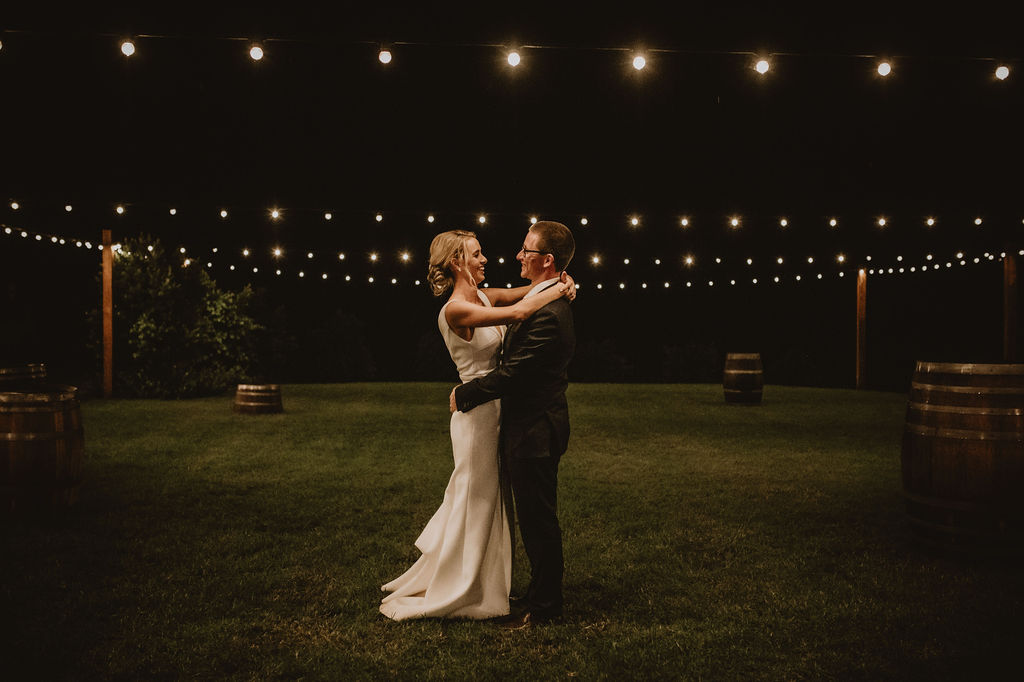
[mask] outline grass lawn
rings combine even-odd
[[[432,620],[395,623],[378,614],[379,586],[404,571],[418,555],[412,543],[441,500],[451,467],[445,383],[284,385],[284,415],[233,415],[230,396],[177,402],[100,400],[83,403],[88,473],[80,503],[61,521],[17,518],[0,526],[0,677],[7,679],[589,679],[1015,679],[1024,628],[1024,575],[1019,564],[940,557],[914,547],[902,511],[898,452],[907,402],[903,394],[769,386],[759,407],[725,405],[720,386],[575,384],[570,389],[573,435],[560,469],[560,508],[567,557],[565,621],[523,632],[505,632],[488,623]],[[519,548],[513,587],[525,586],[527,566]]]

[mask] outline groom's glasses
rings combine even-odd
[[[549,254],[550,252],[539,250],[529,249],[524,246],[522,246],[519,252],[526,253]]]

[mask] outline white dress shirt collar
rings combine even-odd
[[[541,282],[534,286],[529,292],[525,294],[524,299],[532,296],[538,293],[554,283],[558,282],[560,278],[556,277]]]

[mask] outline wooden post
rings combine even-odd
[[[1017,362],[1018,304],[1018,291],[1016,254],[1008,253],[1003,260],[1004,268],[1004,347],[1003,358],[1005,362]]]
[[[856,349],[856,388],[863,388],[866,382],[866,286],[867,274],[865,268],[859,268],[857,279],[857,315],[856,332],[857,336]]]
[[[103,300],[103,332],[104,360],[103,395],[107,398],[112,397],[113,382],[112,353],[113,335],[113,315],[112,282],[113,255],[111,230],[103,229],[102,234],[103,247],[102,254]]]

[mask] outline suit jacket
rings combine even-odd
[[[565,393],[568,382],[566,370],[575,349],[574,324],[569,302],[561,298],[546,305],[522,323],[510,325],[504,338],[500,363],[496,369],[455,389],[456,405],[460,411],[467,412],[476,406],[498,398],[502,399],[501,422],[501,439],[505,456],[513,458],[560,457],[567,448],[569,436],[569,415]]]

